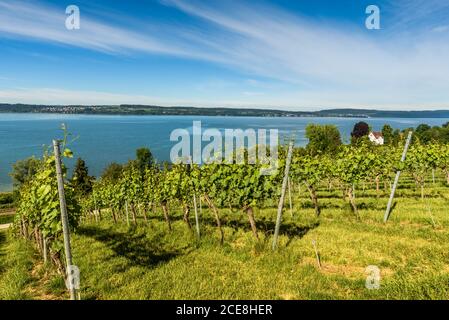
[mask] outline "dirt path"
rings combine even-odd
[[[0,217],[5,216],[13,216],[15,214],[15,210],[13,209],[9,209],[11,210],[4,211],[0,211]],[[0,224],[0,230],[4,230],[9,228],[12,224],[13,223],[7,223],[5,224]],[[5,222],[7,221],[2,221]]]
[[[0,216],[11,215],[13,215],[17,212],[13,209],[7,209],[9,210],[0,211]]]

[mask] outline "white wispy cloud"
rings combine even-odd
[[[150,53],[202,58],[207,58],[203,53],[190,51],[184,48],[181,39],[169,42],[164,40],[164,35],[156,36],[115,25],[91,19],[86,15],[82,15],[81,22],[81,30],[67,30],[65,26],[66,15],[64,11],[51,6],[20,0],[1,0],[0,5],[0,35],[36,40],[99,51],[112,54],[128,54],[136,51]]]
[[[320,105],[322,101],[317,93],[323,97],[332,95],[336,98],[328,105],[345,104],[349,106],[388,105],[388,99],[392,104],[401,103],[405,106],[419,102],[425,106],[432,102],[436,108],[449,102],[449,37],[435,37],[419,31],[405,38],[398,25],[390,26],[398,33],[382,37],[382,31],[361,31],[355,26],[341,26],[333,24],[322,24],[267,6],[246,6],[236,2],[224,7],[210,2],[175,0],[168,0],[164,2],[172,5],[187,13],[201,18],[223,28],[223,33],[231,33],[236,37],[219,37],[212,35],[206,40],[214,43],[217,52],[242,68],[262,75],[297,83],[298,87],[295,96],[299,105],[306,105],[306,100],[314,105]],[[415,7],[406,6],[391,12],[410,32],[411,23],[447,7],[448,3],[441,5],[432,0],[425,3],[419,0]],[[413,11],[417,9],[425,10],[425,14]],[[306,98],[316,96],[316,101]],[[403,13],[406,8],[408,14]]]
[[[88,104],[98,105],[119,104],[124,104],[128,103],[135,104],[150,104],[154,101],[161,101],[159,98],[146,96],[140,96],[93,91],[55,89],[53,88],[15,88],[13,89],[0,89],[0,101],[8,103],[50,104],[73,105],[82,104],[80,105]]]
[[[264,107],[269,107],[269,104],[261,104],[250,102],[244,100],[230,99],[211,100],[203,99],[182,99],[158,97],[154,96],[128,94],[89,90],[72,90],[49,88],[15,88],[11,89],[0,89],[0,103],[19,103],[32,104],[55,105],[110,105],[129,104],[144,105],[175,106],[188,106],[209,107],[215,105],[223,107],[235,107],[244,106],[253,107],[257,106]]]
[[[437,32],[444,32],[449,31],[449,25],[445,25],[441,26],[438,26],[433,28],[432,31]]]
[[[201,98],[186,98],[160,97],[144,95],[134,95],[130,94],[88,90],[72,90],[49,88],[16,88],[12,89],[0,89],[0,103],[15,103],[57,105],[113,105],[126,104],[172,106],[185,106],[208,107],[214,106],[236,108],[240,107],[257,108],[277,108],[281,106],[286,109],[298,110],[298,101],[300,101],[310,110],[326,109],[330,106],[337,108],[345,108],[349,106],[356,108],[374,108],[386,110],[391,109],[399,110],[404,108],[403,99],[393,96],[377,96],[372,104],[366,102],[366,95],[361,92],[353,92],[349,97],[347,92],[335,91],[309,91],[299,94],[294,92],[278,96],[268,95],[264,92],[241,92],[241,98],[230,99],[225,97],[213,99]],[[406,110],[418,109],[423,110],[434,110],[436,105],[444,109],[449,109],[449,102],[439,103],[437,97],[433,100],[423,100],[419,96],[411,95],[408,100]],[[244,99],[248,97],[252,99]]]
[[[441,24],[449,22],[449,1],[443,0],[396,0],[388,2],[384,7],[384,10],[393,13],[386,16],[386,22],[391,33],[398,33],[403,34],[411,31],[416,32],[417,30],[428,31]]]
[[[165,0],[161,2],[197,19],[203,24],[204,28],[188,26],[182,29],[166,26],[165,31],[156,35],[149,35],[138,30],[99,21],[83,16],[81,30],[74,32],[67,31],[64,26],[65,15],[54,8],[22,1],[0,1],[0,35],[33,39],[115,54],[131,54],[136,51],[148,53],[179,56],[221,64],[248,74],[249,78],[265,77],[290,84],[288,92],[266,87],[263,95],[250,93],[260,92],[260,80],[251,80],[249,84],[258,86],[258,90],[240,90],[243,101],[230,101],[234,103],[296,107],[371,107],[386,108],[393,107],[436,108],[447,107],[449,100],[449,37],[442,28],[446,25],[447,19],[442,13],[449,8],[449,3],[435,0],[395,1],[381,10],[387,16],[380,31],[368,31],[356,25],[340,25],[336,23],[325,23],[300,16],[267,4],[238,1]],[[128,99],[146,102],[149,97],[135,97],[106,94],[103,101]],[[432,16],[439,18],[432,24],[425,23]],[[185,101],[180,97],[176,100],[192,104],[200,100]],[[83,94],[84,104],[89,102],[88,94]],[[207,101],[221,106],[220,101]],[[425,32],[433,29],[441,32]],[[65,91],[66,98],[71,96]]]

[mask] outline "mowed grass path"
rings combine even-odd
[[[29,299],[33,297],[25,291],[31,282],[31,272],[33,265],[34,252],[32,247],[25,240],[21,239],[7,241],[8,239],[8,235],[6,230],[0,230],[0,300],[12,300]]]
[[[386,198],[377,199],[369,192],[359,199],[361,221],[356,220],[344,201],[330,196],[321,200],[323,206],[322,217],[316,219],[308,201],[305,197],[296,202],[292,218],[288,208],[285,212],[279,250],[272,253],[271,244],[276,212],[274,208],[255,210],[261,239],[258,243],[252,235],[244,213],[221,210],[225,226],[225,244],[220,247],[218,233],[208,210],[204,210],[201,219],[202,238],[199,242],[182,221],[179,212],[175,218],[174,229],[170,234],[160,213],[152,213],[148,225],[141,219],[137,228],[129,227],[123,222],[116,225],[109,221],[98,223],[85,223],[73,237],[74,262],[81,270],[82,295],[83,299],[449,299],[449,201],[442,195],[449,190],[443,188],[433,190],[424,201],[407,190],[403,191],[390,221],[384,225],[382,221]],[[364,287],[368,274],[364,272],[368,265],[378,266],[381,271],[381,286],[379,290],[369,290]],[[318,267],[312,242],[316,240],[321,259],[322,267]]]
[[[225,244],[221,246],[212,214],[204,207],[200,219],[202,237],[200,241],[186,226],[178,209],[172,213],[174,231],[169,232],[161,212],[151,212],[147,223],[140,216],[137,227],[128,227],[123,219],[117,225],[107,218],[100,222],[84,221],[79,229],[72,235],[73,261],[81,270],[81,299],[449,299],[449,188],[441,186],[427,191],[425,201],[420,199],[418,190],[404,188],[398,190],[399,198],[389,222],[385,225],[382,221],[387,199],[385,194],[378,200],[374,190],[357,191],[361,221],[357,220],[338,191],[320,190],[320,202],[323,208],[321,217],[316,219],[311,203],[306,194],[294,194],[294,208],[291,216],[287,202],[278,252],[270,250],[276,214],[275,202],[255,211],[260,239],[255,241],[245,214],[224,209],[220,210],[225,230]],[[67,299],[61,276],[46,274],[45,284],[39,286],[39,290],[24,290],[36,294],[29,298],[44,299],[49,297]],[[369,290],[364,286],[367,277],[366,268],[371,265],[379,267],[381,271],[380,290]],[[312,244],[312,240],[316,241],[322,265],[319,269]],[[191,222],[195,223],[192,210]]]

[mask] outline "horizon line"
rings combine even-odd
[[[120,106],[131,107],[158,108],[178,108],[201,109],[214,109],[218,110],[222,109],[229,110],[240,110],[263,111],[273,111],[287,113],[314,113],[326,111],[354,111],[361,112],[365,111],[370,112],[401,112],[406,113],[429,112],[449,112],[449,109],[433,109],[409,110],[374,108],[376,107],[370,108],[364,107],[360,108],[354,107],[311,107],[307,109],[295,109],[290,110],[282,109],[282,107],[266,106],[257,107],[255,106],[247,107],[249,106],[206,106],[184,105],[171,105],[149,104],[135,104],[131,103],[111,104],[41,104],[37,103],[33,104],[27,103],[16,103],[0,102],[0,106],[20,106],[43,107],[86,107],[100,108],[103,107],[122,107]]]

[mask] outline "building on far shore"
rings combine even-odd
[[[384,138],[381,132],[370,132],[369,135],[369,140],[374,143],[378,145],[383,145],[384,143]]]

